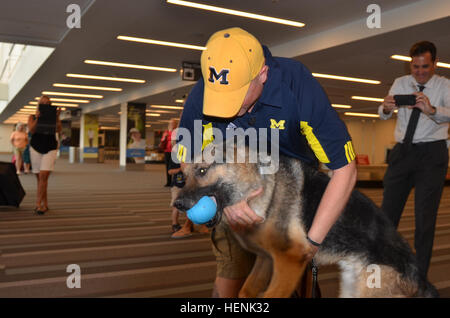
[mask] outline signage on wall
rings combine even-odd
[[[182,77],[182,80],[189,81],[198,81],[202,75],[201,72],[201,67],[200,63],[190,62],[182,62],[182,69],[181,73]]]

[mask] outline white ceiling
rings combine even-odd
[[[51,87],[54,82],[119,87],[125,88],[122,93],[100,93],[114,106],[95,112],[101,114],[117,114],[121,96],[126,96],[128,101],[174,105],[174,100],[189,92],[189,82],[165,90],[165,82],[178,80],[180,74],[90,65],[83,63],[86,58],[118,62],[180,68],[182,61],[199,61],[200,51],[141,44],[117,40],[117,35],[126,35],[193,44],[203,45],[213,32],[228,27],[239,26],[254,34],[264,44],[272,48],[330,30],[367,17],[366,7],[374,1],[356,0],[323,0],[319,1],[295,0],[237,0],[195,1],[229,8],[299,21],[306,23],[306,28],[298,28],[253,20],[167,4],[164,0],[143,1],[139,0],[116,0],[76,1],[72,0],[18,1],[3,1],[0,15],[0,41],[9,40],[18,43],[52,43],[56,50],[0,115],[0,121],[3,121],[44,90],[68,91]],[[333,103],[351,103],[356,111],[375,112],[376,103],[356,102],[349,99],[350,95],[359,95],[383,97],[394,79],[406,73],[405,63],[391,60],[389,56],[393,54],[408,54],[409,47],[415,42],[427,39],[437,44],[439,57],[445,61],[450,62],[450,18],[434,20],[431,15],[428,22],[405,28],[391,28],[391,32],[375,33],[368,30],[364,38],[310,53],[294,56],[314,72],[360,77],[380,80],[382,85],[371,85],[319,79]],[[146,85],[66,78],[65,73],[76,73],[138,78],[147,80]],[[68,3],[79,3],[85,12],[81,21],[81,29],[73,29],[68,32],[64,22],[67,17],[65,10]],[[382,10],[382,25],[384,12],[415,3],[426,3],[426,1],[396,0],[376,0]],[[439,73],[448,77],[450,73],[449,69],[439,69]],[[40,3],[38,7],[28,6],[29,2]],[[178,116],[167,114],[160,118],[165,119]],[[71,88],[71,92],[88,92]],[[444,1],[429,0],[431,4]],[[25,20],[24,26],[18,27]],[[3,2],[8,3],[4,8]]]
[[[30,45],[47,46],[55,47],[59,44],[69,30],[66,24],[67,15],[66,9],[69,4],[78,4],[83,14],[95,0],[41,0],[37,1],[33,0],[0,0],[0,42],[10,42]]]

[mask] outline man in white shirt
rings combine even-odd
[[[384,191],[382,209],[397,227],[411,188],[415,186],[415,248],[420,272],[426,277],[432,253],[436,218],[448,167],[449,156],[447,147],[448,133],[450,118],[450,81],[444,77],[435,75],[436,63],[436,48],[432,42],[423,41],[413,45],[410,51],[411,61],[410,66],[411,74],[396,79],[378,111],[381,119],[390,119],[394,110],[398,108],[395,136],[397,143],[390,153],[388,159],[389,165],[384,178]],[[416,96],[416,105],[397,107],[393,95],[412,94]]]

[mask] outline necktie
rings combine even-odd
[[[420,109],[416,108],[414,108],[410,117],[405,135],[404,139],[403,140],[403,144],[409,147],[412,144],[413,138],[417,125],[420,115]],[[421,85],[418,85],[420,93],[424,90],[425,86]]]

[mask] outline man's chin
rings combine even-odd
[[[432,77],[415,77],[416,82],[421,85],[425,85],[431,78]]]

